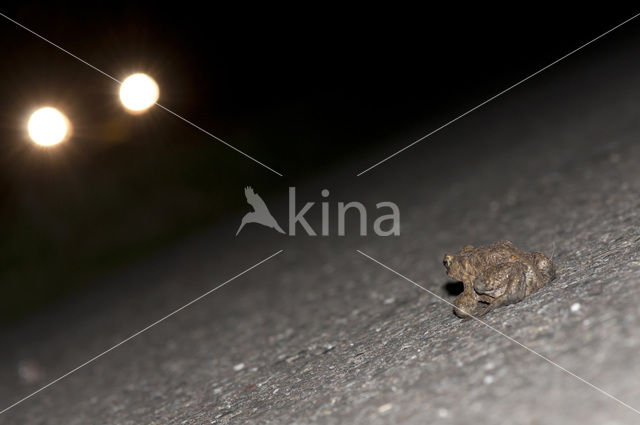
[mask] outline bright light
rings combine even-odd
[[[40,145],[47,146],[55,145],[63,141],[67,136],[69,128],[69,122],[65,116],[57,109],[50,107],[44,107],[35,111],[31,116],[28,122],[28,131],[31,138],[34,142]]]
[[[148,75],[141,73],[136,73],[126,78],[121,85],[120,92],[120,98],[124,106],[132,112],[142,112],[155,104],[159,96],[159,88],[156,82]]]

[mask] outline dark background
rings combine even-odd
[[[322,170],[379,148],[384,157],[637,13],[629,7],[598,8],[581,5],[579,10],[561,10],[556,6],[521,8],[455,6],[410,10],[272,7],[259,9],[246,5],[234,9],[213,3],[201,8],[184,4],[94,7],[90,3],[65,7],[28,3],[3,7],[2,12],[118,79],[137,71],[149,73],[160,83],[160,103],[284,174],[280,178],[157,107],[140,116],[128,115],[119,104],[117,84],[5,19],[0,19],[2,50],[0,94],[0,275],[0,321],[12,320],[89,283],[98,275],[204,228],[243,204],[241,188],[250,183],[264,196],[318,175]],[[73,136],[66,144],[47,149],[32,145],[25,136],[26,121],[32,109],[44,105],[59,107],[73,122]],[[633,23],[567,60],[555,72],[570,72],[604,51],[611,51],[638,34],[638,25]],[[436,143],[432,149],[447,149]]]

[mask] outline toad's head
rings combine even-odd
[[[555,277],[556,273],[555,266],[551,260],[543,254],[538,252],[533,252],[533,262],[535,266],[545,280],[547,282],[551,282]]]
[[[443,261],[443,265],[445,266],[446,270],[448,276],[458,281],[463,281],[464,277],[464,268],[462,260],[460,256],[449,254],[445,254]]]

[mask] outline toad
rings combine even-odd
[[[446,254],[443,261],[448,276],[463,283],[464,290],[454,301],[454,313],[459,317],[467,319],[471,316],[480,316],[497,307],[518,302],[535,292],[555,278],[555,267],[552,261],[542,253],[538,252],[527,253],[519,249],[508,241],[500,241],[487,246],[475,247],[468,245],[461,249],[457,255]],[[479,303],[487,305],[479,311]]]

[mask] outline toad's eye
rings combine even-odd
[[[451,266],[452,262],[452,256],[447,254],[444,258],[443,261],[443,265],[448,268]]]

